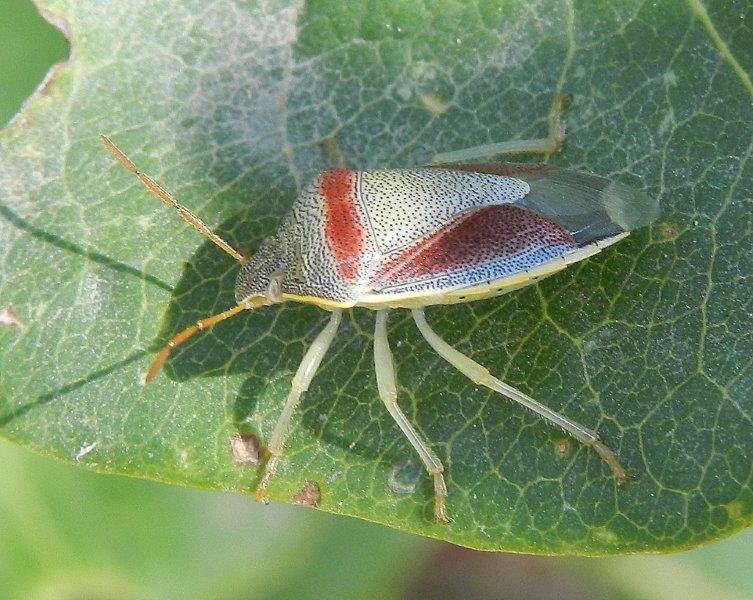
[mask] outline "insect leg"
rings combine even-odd
[[[442,339],[431,329],[426,321],[423,309],[412,309],[413,317],[420,331],[427,341],[438,354],[465,375],[478,384],[489,388],[527,407],[551,422],[559,426],[581,442],[592,447],[611,468],[619,484],[624,483],[629,477],[612,451],[600,441],[595,433],[547,407],[491,375],[487,369],[455,349]]]
[[[533,153],[550,154],[558,152],[561,148],[565,135],[565,124],[562,118],[562,113],[567,99],[565,95],[559,93],[556,97],[549,115],[549,134],[546,138],[515,140],[488,144],[437,154],[430,160],[429,164],[433,165],[457,163],[493,157],[500,154]]]
[[[285,438],[293,414],[309,385],[334,338],[341,320],[342,310],[336,310],[332,312],[330,320],[326,327],[320,332],[305,355],[292,381],[292,386],[282,412],[275,426],[267,449],[269,456],[262,479],[256,492],[257,499],[264,502],[269,501],[266,492],[269,482],[276,472],[277,465],[282,455]]]
[[[224,240],[209,229],[207,225],[189,210],[180,204],[165,190],[148,175],[139,170],[137,166],[106,136],[101,135],[100,139],[107,151],[127,170],[136,175],[141,183],[154,195],[166,204],[175,209],[179,216],[205,237],[214,243],[228,254],[240,262],[244,262],[244,257]]]
[[[445,499],[447,495],[447,489],[442,473],[444,469],[441,461],[414,429],[396,402],[397,394],[392,356],[389,345],[386,326],[388,314],[388,310],[377,310],[374,340],[374,358],[377,383],[380,397],[389,412],[408,440],[415,449],[423,462],[428,473],[433,476],[435,492],[435,518],[437,522],[449,522],[445,507]]]
[[[170,339],[154,360],[145,378],[146,385],[151,382],[173,349],[186,341],[197,332],[210,327],[219,322],[228,318],[249,307],[242,305],[237,306],[207,318],[199,320],[193,325],[187,328]]]
[[[346,169],[349,167],[348,163],[335,137],[330,137],[323,140],[320,145],[329,156],[333,167],[339,169]]]

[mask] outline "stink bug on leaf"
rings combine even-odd
[[[611,450],[591,431],[497,379],[485,368],[446,343],[431,329],[424,315],[424,306],[463,302],[496,296],[529,284],[595,254],[658,217],[658,202],[621,184],[596,175],[565,170],[546,164],[497,163],[481,164],[438,164],[420,168],[362,171],[327,169],[301,194],[274,234],[248,260],[213,232],[205,224],[144,173],[106,137],[101,138],[108,151],[147,188],[208,239],[241,263],[235,286],[236,306],[200,321],[173,337],[157,356],[147,374],[146,383],[152,380],[172,350],[197,332],[242,311],[288,301],[313,304],[331,312],[330,321],[308,349],[292,381],[292,387],[268,444],[269,457],[256,496],[267,502],[267,489],[280,461],[291,418],[333,340],[345,308],[363,307],[375,310],[374,361],[379,397],[434,479],[436,521],[448,522],[442,462],[417,432],[397,404],[397,389],[387,331],[388,310],[392,308],[409,308],[417,326],[429,345],[443,358],[475,382],[524,405],[594,449],[610,467],[620,484],[629,477]],[[549,139],[512,142],[480,149],[498,151],[552,152],[560,145],[557,126]],[[443,161],[476,156],[472,149],[443,156]]]

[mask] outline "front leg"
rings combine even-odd
[[[342,317],[342,310],[337,310],[332,312],[328,325],[322,330],[306,353],[292,381],[291,389],[281,415],[276,424],[267,449],[269,456],[262,479],[256,491],[256,498],[263,502],[268,503],[267,486],[276,472],[277,465],[282,455],[284,443],[292,416],[320,365],[335,336]]]

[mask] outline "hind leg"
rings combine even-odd
[[[487,387],[529,408],[551,422],[559,426],[585,445],[591,446],[610,467],[618,483],[622,484],[628,480],[629,476],[612,451],[600,441],[595,433],[540,403],[491,375],[488,369],[477,363],[454,348],[442,339],[431,329],[426,321],[423,309],[413,309],[412,313],[415,321],[421,333],[436,352],[444,359],[477,384]]]
[[[434,165],[459,163],[487,159],[501,154],[532,153],[550,154],[558,152],[561,148],[565,135],[565,124],[561,116],[567,99],[564,95],[560,94],[556,96],[549,117],[549,135],[545,138],[521,140],[514,140],[477,146],[438,154],[433,157],[429,164]]]
[[[396,402],[397,395],[392,356],[389,346],[386,329],[388,310],[383,310],[377,311],[374,340],[374,358],[379,394],[381,399],[388,411],[418,454],[428,472],[434,478],[435,500],[435,518],[437,522],[449,522],[445,506],[445,499],[447,495],[447,489],[442,473],[444,469],[441,461],[414,429]]]

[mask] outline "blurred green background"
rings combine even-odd
[[[94,474],[36,457],[6,442],[0,440],[0,598],[76,599],[209,598],[422,598],[597,599],[753,599],[753,532],[747,531],[709,547],[678,555],[621,557],[609,559],[555,558],[484,554],[395,532],[376,525],[286,506],[261,506],[244,497],[180,489],[143,481]],[[10,120],[50,67],[68,54],[65,39],[39,16],[29,0],[0,0],[0,125]]]

